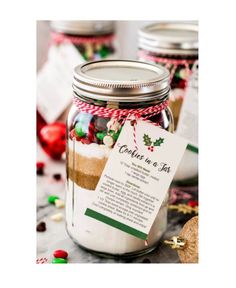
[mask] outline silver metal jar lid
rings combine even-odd
[[[112,33],[114,32],[114,21],[88,21],[82,20],[84,21],[51,21],[51,28],[55,31],[62,33],[77,35],[102,35]]]
[[[152,24],[142,28],[139,31],[139,48],[149,51],[159,53],[167,54],[190,55],[198,55],[198,27],[197,22],[160,22],[158,23]]]
[[[100,61],[96,61],[82,64],[74,68],[73,88],[75,95],[79,96],[81,95],[89,98],[113,102],[132,102],[147,101],[157,99],[161,99],[167,95],[169,91],[169,71],[161,65],[154,65],[138,61],[128,60],[104,60]]]

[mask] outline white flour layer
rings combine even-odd
[[[102,144],[103,145],[101,145],[94,143],[88,144],[84,144],[79,141],[76,141],[75,139],[75,152],[78,153],[83,156],[89,158],[96,158],[101,159],[105,157],[108,158],[112,149],[112,148],[106,146]],[[73,141],[69,139],[68,141],[69,147],[70,150],[73,151]]]
[[[120,254],[136,252],[147,248],[144,241],[133,236],[90,217],[84,215],[85,211],[89,206],[94,196],[94,191],[84,189],[75,184],[74,185],[74,213],[73,210],[72,204],[73,194],[73,183],[69,178],[68,182],[66,200],[66,214],[67,230],[70,236],[79,244],[89,249],[99,252],[114,254]],[[153,224],[148,237],[148,241],[149,247],[155,244],[161,237],[166,230],[167,222],[167,206],[162,206]]]

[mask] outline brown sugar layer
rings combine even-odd
[[[90,190],[95,190],[98,182],[100,178],[100,176],[96,176],[85,174],[82,172],[74,170],[69,167],[68,168],[68,178],[82,188]]]
[[[108,159],[109,158],[105,157],[101,159],[92,157],[90,158],[81,155],[69,149],[68,158],[68,168],[73,169],[77,172],[79,172],[85,175],[91,176],[100,177],[107,161]]]

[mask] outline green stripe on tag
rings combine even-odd
[[[198,154],[198,148],[190,144],[188,144],[186,149],[187,149],[193,152]]]
[[[125,232],[141,239],[146,240],[148,235],[127,225],[113,219],[97,212],[91,209],[87,208],[85,215],[86,215],[100,221],[109,225]]]

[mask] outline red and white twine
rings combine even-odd
[[[111,118],[121,122],[120,123],[122,126],[126,120],[128,120],[132,121],[134,141],[136,150],[138,150],[137,146],[136,133],[136,129],[137,119],[140,119],[147,122],[151,123],[156,126],[161,126],[159,122],[153,122],[149,120],[149,118],[158,114],[163,110],[167,108],[168,104],[168,100],[166,100],[159,104],[143,108],[129,109],[120,109],[97,106],[90,104],[84,102],[80,100],[75,96],[74,95],[73,102],[74,104],[80,112],[83,112],[99,116],[105,118]]]
[[[147,55],[144,51],[139,51],[138,54],[138,56],[147,60],[149,60],[156,63],[160,63],[164,65],[170,72],[170,79],[171,81],[179,65],[183,65],[187,71],[188,78],[190,76],[191,72],[190,65],[192,65],[197,61],[194,59],[178,59],[159,57],[151,55]]]
[[[37,264],[46,264],[48,261],[49,260],[45,257],[41,257],[43,258],[37,258],[36,263]]]
[[[58,45],[67,42],[69,42],[76,45],[89,43],[94,44],[101,44],[113,41],[114,37],[114,35],[113,34],[104,36],[98,36],[86,37],[78,36],[66,35],[62,33],[52,32],[51,35],[51,39],[52,43]]]

